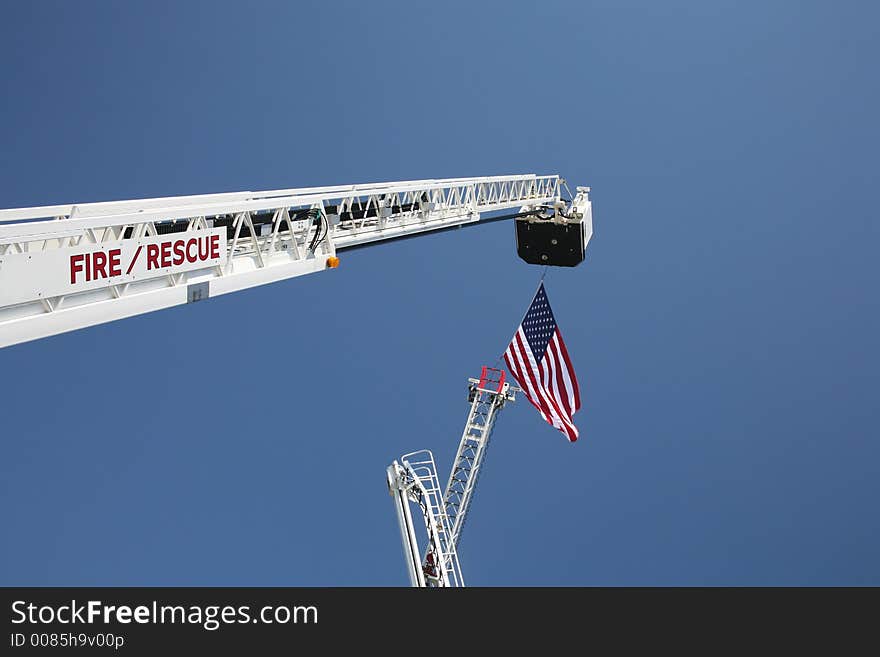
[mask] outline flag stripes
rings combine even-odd
[[[565,434],[570,442],[576,441],[579,434],[571,418],[581,405],[579,387],[568,352],[554,318],[542,283],[526,315],[504,354],[504,359],[511,374],[517,381],[530,401],[538,410],[544,420]]]

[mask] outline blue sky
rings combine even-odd
[[[880,478],[876,205],[880,50],[874,29],[880,14],[872,3],[761,2],[321,3],[6,3],[0,12],[0,207],[389,180],[531,172],[558,174],[593,189],[595,233],[585,264],[547,273],[547,291],[582,383],[581,441],[571,446],[522,399],[502,414],[459,553],[470,585],[880,585]],[[533,292],[541,271],[516,259],[512,224],[505,222],[343,254],[340,269],[0,350],[0,585],[406,585],[404,562],[383,468],[401,453],[430,447],[446,474],[466,417],[466,380],[503,351]]]

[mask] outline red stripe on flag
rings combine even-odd
[[[516,335],[510,346],[516,366],[516,376],[517,380],[522,387],[527,398],[539,411],[543,419],[552,425],[552,421],[548,415],[549,410],[542,403],[533,386],[532,381],[528,373],[530,368],[528,364],[529,360],[527,355],[522,351]]]
[[[561,401],[550,388],[550,382],[554,376],[551,371],[551,367],[548,359],[550,353],[548,350],[540,367],[542,375],[547,384],[541,388],[540,392],[545,399],[552,404],[554,411],[554,416],[557,422],[553,425],[565,434],[570,441],[574,442],[577,438],[577,431],[571,422],[570,418],[562,406]]]
[[[554,361],[554,386],[557,391],[557,395],[566,410],[568,417],[571,418],[577,409],[573,407],[574,402],[573,395],[570,386],[566,385],[567,369],[558,348],[555,337],[551,341],[548,353],[551,353]]]
[[[569,440],[573,440],[571,432],[567,429],[563,414],[555,401],[538,379],[541,372],[528,345],[521,328],[515,337],[521,352],[527,361],[526,375],[531,384],[532,391],[538,398],[536,405],[543,409],[545,413],[551,416],[563,426],[557,426],[557,422],[551,422],[555,427],[564,432],[568,436]]]
[[[579,387],[570,358],[558,327],[557,326],[556,335],[558,345],[568,372],[570,376],[570,380],[572,385],[574,397],[574,411],[580,409],[581,405]]]
[[[551,382],[555,398],[559,400],[566,414],[567,419],[571,420],[573,413],[568,394],[567,394],[562,376],[560,358],[551,340],[550,346],[547,351],[548,362],[551,372]]]
[[[554,415],[559,422],[566,427],[571,423],[557,394],[555,394],[551,388],[553,378],[553,374],[550,359],[550,352],[549,349],[545,352],[544,358],[537,368],[541,376],[541,386],[540,391],[543,397],[551,404],[554,411]],[[567,428],[561,427],[556,427],[561,430],[565,430],[566,434],[570,434]]]
[[[504,353],[503,357],[512,376],[518,383],[527,399],[540,413],[543,419],[565,434],[570,442],[578,440],[579,432],[573,421],[573,415],[581,406],[579,387],[568,352],[551,310],[542,284],[536,293],[530,307]],[[538,363],[532,346],[542,354],[542,359]]]
[[[525,373],[525,369],[521,363],[524,359],[519,352],[519,347],[514,338],[505,355],[505,359],[512,374],[522,388],[525,395],[529,402],[533,404],[540,413],[545,422],[552,424],[544,409],[538,402],[535,394],[531,387],[530,381]]]

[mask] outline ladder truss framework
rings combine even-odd
[[[514,401],[518,389],[505,382],[504,371],[483,367],[480,379],[469,379],[469,413],[445,491],[441,491],[433,453],[425,450],[404,455],[387,467],[387,483],[396,508],[408,574],[412,586],[462,587],[464,583],[457,552],[458,545],[498,413],[508,401]],[[426,535],[425,550],[420,549],[410,506],[415,506],[422,516]]]
[[[560,203],[560,177],[526,175],[413,181],[162,198],[141,200],[0,210],[0,347],[174,306],[335,267],[337,251],[369,243],[478,222],[482,213]]]

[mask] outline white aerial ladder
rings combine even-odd
[[[387,482],[397,513],[409,578],[412,586],[461,587],[465,585],[458,558],[457,547],[473,496],[498,413],[508,401],[514,401],[518,389],[506,382],[503,370],[483,367],[480,378],[469,378],[469,394],[470,410],[445,490],[441,490],[433,455],[428,449],[403,455],[387,467]],[[415,506],[421,514],[425,526],[426,538],[424,550],[420,548],[410,506]]]
[[[577,266],[592,235],[592,210],[588,187],[577,187],[573,199],[562,199],[561,186],[568,187],[558,175],[525,175],[423,180],[60,205],[0,210],[0,348],[336,267],[340,251],[490,221],[515,218],[517,255],[532,265]],[[519,389],[504,381],[504,372],[484,367],[480,379],[469,379],[470,411],[446,488],[441,490],[432,452],[425,450],[402,456],[387,468],[388,485],[396,505],[410,579],[414,586],[465,586],[456,552],[497,414]],[[409,504],[418,506],[428,535],[424,553],[419,549]]]
[[[478,223],[488,213],[516,209],[516,213],[487,219],[516,218],[518,254],[529,263],[572,266],[580,262],[592,232],[589,188],[577,187],[577,195],[566,203],[559,190],[564,181],[556,175],[523,175],[411,181],[161,198],[0,210],[0,347],[11,345],[232,292],[338,266],[337,252],[378,242]]]

